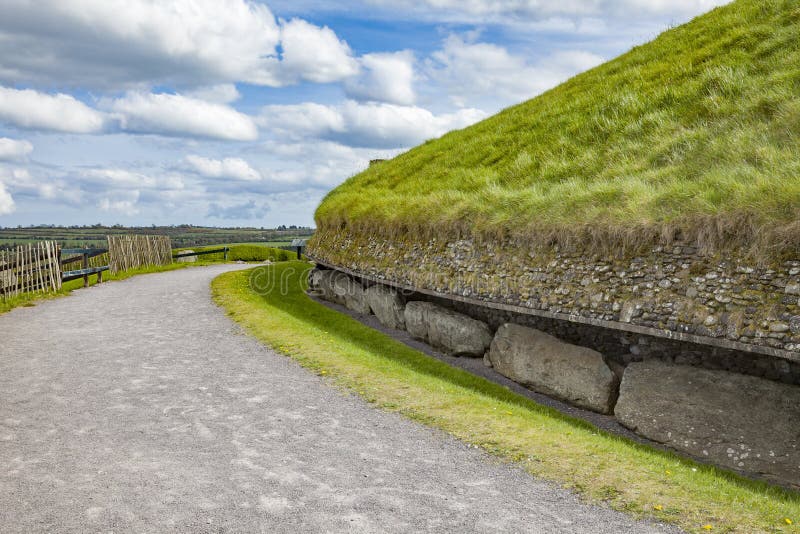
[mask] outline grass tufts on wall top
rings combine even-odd
[[[680,240],[693,243],[702,251],[744,250],[765,259],[796,255],[800,247],[800,6],[796,0],[738,0],[660,35],[657,39],[576,77],[531,100],[509,108],[473,126],[427,142],[387,162],[375,164],[327,195],[315,214],[318,228],[325,230],[343,229],[370,235],[486,239],[505,239],[532,246],[552,245],[596,251],[633,249]]]

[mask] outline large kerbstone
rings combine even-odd
[[[423,301],[411,301],[406,304],[404,313],[405,325],[407,332],[414,338],[427,342],[429,341],[428,334],[428,315],[431,310],[437,307],[435,304]]]
[[[800,487],[800,407],[800,387],[734,373],[649,361],[631,364],[625,369],[615,414],[622,424],[648,438],[724,466],[761,474],[769,478]]]
[[[179,263],[192,263],[197,261],[197,256],[184,256],[186,257],[182,257],[176,258],[176,262]],[[196,252],[193,250],[188,249],[181,251],[181,253],[192,253]]]
[[[602,354],[591,349],[566,343],[541,331],[514,324],[504,324],[498,330],[492,342],[489,357],[492,367],[501,374],[538,392],[558,398],[580,407],[603,413],[610,413],[613,407],[618,379],[604,361]]]
[[[370,313],[370,307],[366,297],[366,292],[361,283],[346,275],[344,276],[336,276],[333,280],[333,289],[336,295],[341,295],[344,300],[344,304],[347,308],[360,314],[366,315]]]
[[[365,293],[367,303],[372,311],[383,325],[390,328],[403,329],[405,325],[404,314],[404,304],[400,295],[392,289],[383,285],[378,284],[368,288]]]
[[[339,271],[333,270],[324,270],[320,272],[317,281],[319,290],[323,299],[339,304],[345,305],[345,297],[341,289],[337,289],[337,281],[339,281],[338,287],[340,288],[343,280],[348,279],[347,275]]]
[[[437,305],[433,305],[424,309],[422,314],[427,327],[427,333],[425,339],[433,346],[455,356],[482,357],[491,344],[492,334],[486,323]]]

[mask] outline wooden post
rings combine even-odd
[[[88,254],[84,252],[82,262],[82,267],[83,269],[87,269],[89,265],[88,258]],[[89,286],[89,275],[87,274],[83,276],[84,280],[84,288],[88,288]]]

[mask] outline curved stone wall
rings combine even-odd
[[[589,257],[555,250],[535,251],[506,243],[476,243],[469,240],[450,242],[433,239],[423,242],[377,239],[341,231],[320,231],[309,245],[309,255],[322,263],[403,287],[554,319],[605,327],[627,332],[777,357],[789,361],[800,361],[800,256],[769,265],[760,265],[735,257],[709,257],[679,243],[667,248],[657,246],[643,256]]]

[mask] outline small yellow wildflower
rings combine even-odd
[[[709,524],[707,524],[702,527],[705,530],[709,531],[713,529],[713,526]]]
[[[513,412],[509,411],[504,412],[508,415],[513,415]]]
[[[665,473],[667,475],[671,475],[672,473],[672,471],[668,470],[666,470]]]
[[[789,518],[784,518],[784,522],[788,525],[792,525],[793,523],[793,521]]]
[[[663,510],[663,506],[659,504],[653,506],[653,509],[657,511],[661,511]]]

